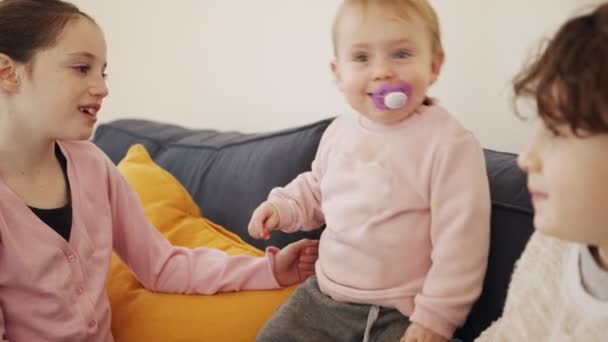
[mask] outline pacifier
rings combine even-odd
[[[384,84],[379,87],[372,95],[372,98],[377,108],[381,110],[392,110],[402,108],[406,104],[408,100],[411,96],[412,91],[410,85],[404,82],[396,85]]]

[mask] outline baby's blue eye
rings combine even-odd
[[[368,61],[368,57],[369,56],[361,54],[363,55],[357,55],[352,59],[356,62],[366,62]]]
[[[406,58],[410,56],[410,53],[408,51],[404,50],[398,50],[394,55],[395,58],[400,58],[398,59]]]

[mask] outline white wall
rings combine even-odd
[[[328,66],[331,57],[330,24],[339,0],[186,0],[164,1],[74,0],[76,4],[96,18],[104,30],[108,43],[109,80],[110,94],[101,113],[102,121],[128,117],[146,118],[190,126],[243,131],[268,131],[307,123],[350,110],[334,86]],[[559,23],[584,5],[600,2],[596,0],[518,0],[503,1],[474,0],[431,0],[438,12],[442,23],[447,59],[442,76],[431,92],[478,136],[484,147],[515,152],[519,150],[526,139],[529,128],[514,117],[510,105],[509,82],[541,37],[554,31]]]

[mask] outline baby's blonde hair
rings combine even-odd
[[[439,21],[436,12],[427,0],[344,0],[340,6],[335,16],[332,28],[332,38],[334,53],[337,57],[337,40],[339,23],[346,10],[355,7],[359,7],[365,14],[365,10],[373,6],[386,9],[393,12],[396,17],[403,20],[410,20],[412,16],[416,16],[420,18],[428,28],[432,42],[432,53],[437,54],[443,54],[443,50],[440,31]]]

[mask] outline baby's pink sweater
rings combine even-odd
[[[323,136],[311,171],[300,175],[284,188],[274,188],[268,199],[279,211],[281,229],[287,232],[316,229],[323,223],[328,224],[321,238],[319,260],[315,267],[321,291],[339,301],[372,304],[396,308],[412,320],[446,337],[451,337],[456,327],[462,325],[474,302],[480,294],[486,269],[489,246],[490,196],[482,149],[473,135],[462,127],[452,116],[439,106],[421,106],[414,115],[397,124],[388,126],[375,123],[359,115],[341,116],[330,125]]]

